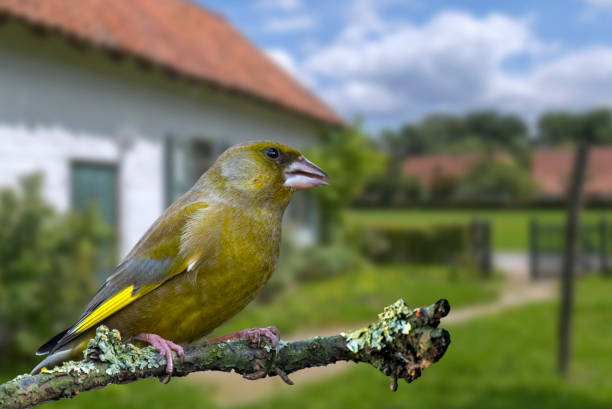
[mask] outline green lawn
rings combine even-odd
[[[561,379],[555,372],[557,305],[553,302],[535,304],[456,326],[443,326],[451,330],[452,342],[446,355],[441,361],[425,371],[423,377],[410,385],[401,384],[397,393],[389,392],[388,380],[374,369],[364,365],[358,365],[339,376],[292,391],[288,388],[277,396],[246,407],[251,409],[276,407],[291,408],[402,408],[512,409],[516,408],[563,409],[602,409],[612,407],[612,355],[610,351],[612,344],[612,328],[609,317],[612,310],[612,280],[589,278],[582,281],[578,287],[578,296],[574,330],[574,356],[569,379]]]
[[[542,209],[496,210],[472,210],[468,209],[456,210],[436,209],[432,210],[416,209],[398,210],[380,209],[372,210],[350,210],[345,213],[345,219],[348,224],[363,226],[382,225],[416,225],[440,223],[465,222],[477,217],[483,219],[491,220],[493,224],[493,245],[496,250],[515,251],[525,251],[528,246],[528,223],[531,218],[536,218],[543,222],[552,222],[563,223],[565,213],[561,210]],[[598,210],[586,211],[583,221],[591,223],[598,221],[602,217],[612,218],[612,210]]]

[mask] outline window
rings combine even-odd
[[[107,223],[116,228],[118,223],[117,205],[118,201],[117,172],[117,167],[113,164],[109,164],[82,162],[76,162],[72,164],[72,196],[71,200],[72,208],[76,210],[83,210],[88,206],[93,204],[97,207],[102,217]]]
[[[118,186],[117,167],[113,164],[82,162],[73,162],[71,169],[71,207],[78,211],[83,210],[89,206],[96,206],[103,220],[109,224],[115,231],[115,238],[118,230]],[[96,277],[101,283],[115,267],[117,261],[116,240],[111,239],[97,247],[96,261],[97,269]]]
[[[221,152],[215,150],[215,145],[209,141],[197,139],[187,139],[175,137],[168,137],[166,141],[166,182],[166,205],[169,205],[185,193],[214,162],[216,158]]]

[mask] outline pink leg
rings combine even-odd
[[[264,337],[268,338],[278,353],[278,347],[280,339],[280,334],[277,328],[273,326],[263,328],[256,328],[246,329],[230,334],[207,341],[207,343],[212,343],[230,340],[233,339],[245,339],[249,340],[253,343],[260,344],[261,342],[261,338]]]
[[[182,359],[184,356],[184,351],[182,347],[155,334],[141,333],[134,337],[135,339],[147,342],[157,350],[161,356],[165,357],[167,364],[166,369],[166,373],[171,376],[173,369],[172,350],[176,351],[178,356]]]

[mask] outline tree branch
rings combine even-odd
[[[378,319],[367,327],[356,331],[328,337],[316,337],[300,341],[286,343],[281,341],[279,352],[269,345],[257,345],[245,340],[235,340],[200,346],[185,347],[185,358],[181,361],[176,358],[173,376],[184,376],[195,371],[234,371],[249,379],[278,375],[287,383],[292,384],[287,375],[304,368],[327,365],[339,361],[368,362],[391,379],[391,388],[396,391],[398,378],[411,382],[421,375],[421,371],[437,361],[443,356],[450,342],[450,335],[446,330],[438,328],[439,320],[448,314],[450,307],[446,300],[440,300],[433,305],[415,310],[410,309],[400,300],[384,309]],[[60,366],[36,375],[21,375],[0,386],[0,409],[29,408],[49,401],[72,397],[82,392],[103,387],[109,384],[129,383],[141,379],[153,377],[164,379],[166,362],[152,347],[141,348],[122,342],[119,333],[101,326],[85,351],[85,359],[78,362],[68,362]]]

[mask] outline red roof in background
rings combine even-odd
[[[430,186],[435,177],[446,176],[456,178],[460,178],[464,176],[476,162],[483,158],[483,155],[478,153],[458,153],[456,154],[438,154],[409,157],[405,159],[402,166],[405,173],[415,177],[425,185]],[[496,153],[494,158],[506,161],[513,161],[509,155],[501,153]]]
[[[539,192],[542,196],[559,197],[566,194],[570,171],[573,165],[574,152],[573,148],[555,148],[553,149],[536,149],[533,153],[531,168],[531,174],[538,186]],[[478,159],[483,156],[473,153],[465,154],[448,154],[416,156],[407,158],[403,164],[404,172],[415,177],[425,185],[430,186],[433,179],[437,176],[442,175],[460,178],[464,176]],[[612,146],[600,146],[591,148],[585,190],[589,196],[612,196]],[[511,160],[509,156],[501,156]]]
[[[542,149],[534,151],[532,166],[532,174],[538,185],[542,194],[548,196],[557,196],[564,195],[567,190],[567,185],[574,158],[574,150],[570,148],[558,148],[556,149]],[[585,188],[585,192],[589,195],[596,196],[608,196],[612,195],[612,147],[604,146],[595,147],[590,150],[589,165],[587,172],[587,179]]]
[[[566,194],[569,174],[572,164],[573,151],[570,149],[544,149],[535,151],[532,158],[532,175],[537,182],[540,192],[547,196],[560,196]]]
[[[7,14],[33,25],[46,27],[104,48],[120,51],[164,67],[185,76],[247,94],[326,123],[341,124],[342,120],[335,112],[270,59],[222,17],[186,0],[0,0],[0,14]]]

